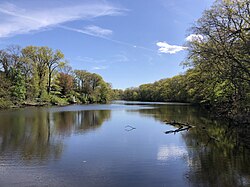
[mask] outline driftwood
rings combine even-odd
[[[165,121],[167,120],[163,121],[167,124],[171,125],[175,127],[178,127],[178,129],[174,130],[170,130],[165,132],[165,134],[166,134],[175,133],[173,134],[183,131],[187,131],[195,126],[190,125],[187,123],[182,123],[174,121]]]
[[[174,130],[170,130],[165,132],[165,134],[166,134],[175,133],[173,134],[183,131],[187,131],[192,128],[196,126],[189,125],[188,123],[182,123],[174,121],[165,121],[167,120],[163,121],[167,124],[171,125],[175,127],[178,127],[178,129]],[[206,132],[206,136],[207,135],[209,139],[206,145],[207,145],[212,141],[217,142],[221,141],[220,140],[213,136],[209,135],[209,134],[205,127],[203,127],[200,129],[204,132]]]
[[[174,133],[174,134],[182,131],[186,131],[187,129],[187,131],[191,128],[193,127],[184,127],[186,128],[180,127],[182,128],[178,128],[177,130],[170,130],[165,132],[165,134]]]

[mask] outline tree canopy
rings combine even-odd
[[[250,2],[247,0],[217,0],[210,9],[205,11],[202,16],[193,26],[190,31],[195,37],[186,44],[188,51],[187,59],[183,64],[190,68],[182,75],[178,75],[172,78],[164,79],[151,84],[144,84],[136,88],[130,88],[121,93],[121,98],[128,100],[153,101],[172,101],[197,103],[212,107],[224,114],[233,117],[249,116],[250,110]]]
[[[61,51],[52,49],[48,47],[29,46],[22,48],[19,46],[10,46],[5,49],[0,50],[0,107],[6,107],[6,105],[15,104],[19,104],[29,102],[39,102],[59,104],[64,104],[73,102],[90,103],[100,102],[104,103],[110,100],[111,87],[109,83],[106,83],[100,75],[82,70],[77,70],[73,71],[68,62],[64,59],[64,55]]]

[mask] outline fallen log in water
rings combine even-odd
[[[165,120],[164,122],[167,124],[171,125],[175,127],[178,127],[178,129],[174,130],[170,130],[165,132],[165,134],[176,133],[184,131],[188,131],[190,129],[196,127],[191,125],[190,125],[187,123],[182,123],[174,121],[169,121]],[[204,132],[205,132],[209,139],[206,145],[210,142],[212,141],[219,142],[220,140],[213,136],[209,135],[209,134],[205,127],[204,126],[200,129]]]
[[[182,127],[175,130],[170,130],[165,132],[165,134],[174,133],[174,134],[182,131],[186,131],[187,129],[187,131],[191,128],[193,127],[190,126],[188,127]]]
[[[174,134],[182,131],[187,131],[191,128],[196,127],[191,125],[190,125],[187,123],[182,123],[174,121],[165,121],[167,120],[163,121],[167,124],[171,125],[175,127],[178,126],[178,129],[174,130],[170,130],[165,132],[165,134],[174,133]]]

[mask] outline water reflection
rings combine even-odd
[[[215,120],[212,120],[206,112],[200,109],[189,106],[164,106],[153,109],[137,110],[142,116],[152,116],[157,120],[162,121],[166,120],[168,121],[175,120],[181,122],[185,122],[197,126],[188,131],[180,133],[187,146],[187,154],[185,158],[189,167],[188,171],[185,175],[186,180],[193,186],[246,186],[250,185],[250,163],[249,154],[250,156],[249,145],[250,140],[249,133],[249,127],[236,127],[228,122]],[[181,155],[185,155],[185,150],[180,150],[173,147],[160,147],[158,155],[158,159],[167,159],[172,155],[180,156]]]
[[[227,125],[225,125],[214,122],[209,125],[206,125],[206,129],[196,128],[187,133],[183,134],[183,137],[187,145],[194,149],[189,149],[189,157],[192,161],[187,174],[190,180],[194,186],[201,186],[201,184],[204,186],[248,186],[250,183],[250,176],[249,174],[250,170],[249,149],[247,149],[243,146],[243,142],[240,142],[239,133],[238,128],[233,128]]]
[[[187,151],[185,147],[173,146],[165,145],[167,146],[163,146],[159,147],[159,149],[157,155],[157,160],[164,161],[165,161],[171,158],[182,157],[186,156],[187,155]]]
[[[191,124],[196,125],[194,124],[199,124],[202,122],[201,120],[209,118],[207,112],[198,107],[196,107],[189,105],[155,105],[154,104],[155,108],[136,110],[128,110],[131,112],[136,112],[145,117],[154,117],[156,120],[160,121],[164,121],[164,120],[168,121],[172,121],[174,120],[180,122],[188,122]]]
[[[54,123],[57,134],[58,133],[61,135],[69,135],[72,133],[83,133],[87,131],[96,129],[100,127],[103,123],[104,121],[108,120],[111,116],[111,111],[109,110],[87,110],[83,111],[71,111],[57,112],[53,113],[53,118],[52,122]]]
[[[35,110],[33,111],[29,111],[33,113],[27,113],[23,111],[19,113],[15,112],[6,113],[1,115],[0,130],[1,143],[0,146],[0,153],[3,154],[10,153],[8,152],[14,153],[18,152],[17,155],[19,155],[22,160],[29,160],[32,158],[36,158],[41,160],[45,160],[52,156],[58,158],[62,151],[62,143],[55,138],[51,138],[49,117],[48,113]]]
[[[78,110],[80,106],[72,106],[48,109],[44,108],[29,108],[11,111],[0,112],[0,168],[0,172],[6,170],[10,173],[0,173],[0,186],[3,180],[6,184],[13,180],[17,184],[25,178],[27,173],[35,173],[24,185],[36,184],[37,176],[46,173],[39,184],[43,185],[45,180],[47,186],[82,186],[82,184],[89,186],[218,186],[246,186],[250,184],[250,164],[248,144],[249,140],[249,127],[244,129],[231,126],[222,121],[214,120],[203,110],[192,106],[164,105],[150,105],[150,107],[125,107],[118,105],[109,105],[100,107],[91,105],[86,110]],[[163,131],[173,127],[163,124],[164,120],[174,120],[195,125],[196,127],[180,133],[166,135]],[[126,125],[132,125],[137,128],[132,131],[125,131]],[[52,179],[60,180],[58,185],[53,184]],[[20,178],[15,180],[13,178],[22,174]],[[107,125],[103,125],[105,121],[110,120]],[[21,165],[20,169],[16,172],[16,167]],[[52,160],[60,160],[57,162],[49,162]],[[33,170],[26,166],[32,166]],[[7,167],[10,165],[15,167]]]
[[[11,111],[0,113],[0,155],[4,160],[4,155],[9,153],[13,154],[15,153],[21,160],[28,161],[28,160],[37,162],[37,160],[42,161],[50,159],[58,159],[63,151],[63,141],[62,137],[66,135],[68,136],[73,133],[83,133],[90,130],[93,130],[101,126],[104,121],[110,119],[110,111],[106,110],[79,111],[59,112],[50,112],[45,109],[32,108],[34,109],[24,109],[17,111]]]

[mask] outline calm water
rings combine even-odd
[[[226,125],[225,123],[211,120],[206,112],[192,106],[171,104],[133,103],[120,102],[108,105],[99,105],[55,107],[49,108],[29,108],[13,110],[0,111],[0,186],[78,186],[125,187],[180,186],[250,186],[250,155],[247,146],[246,130],[240,131]],[[167,125],[162,120],[174,120],[191,124],[197,126],[187,131],[174,134],[164,134],[165,131],[175,129],[173,126]],[[134,127],[134,129],[126,125]]]

